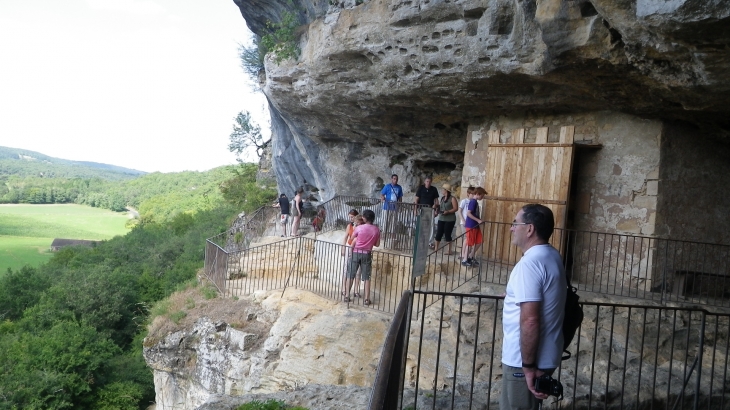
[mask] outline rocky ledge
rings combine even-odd
[[[153,370],[156,393],[156,410],[232,409],[243,403],[256,399],[285,399],[288,403],[324,409],[365,408],[390,316],[382,313],[369,312],[324,299],[311,293],[292,289],[269,292],[262,291],[238,300],[227,298],[204,299],[195,288],[175,295],[169,301],[171,314],[156,317],[145,340],[144,357]]]

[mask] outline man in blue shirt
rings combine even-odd
[[[384,186],[381,192],[381,199],[383,202],[383,209],[387,211],[396,210],[397,206],[396,202],[402,202],[403,191],[402,187],[398,183],[398,175],[394,173],[391,177],[391,183]]]
[[[385,212],[385,232],[390,234],[390,246],[394,240],[397,211],[398,207],[397,203],[402,201],[403,193],[403,189],[398,183],[398,175],[394,173],[391,177],[391,183],[384,186],[381,192],[381,199],[383,202],[383,209]],[[386,238],[386,243],[387,242],[387,235]]]

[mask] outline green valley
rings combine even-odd
[[[250,212],[274,200],[277,191],[256,180],[257,164],[218,168],[204,172],[156,173],[140,175],[122,175],[126,170],[105,165],[103,174],[83,164],[62,164],[53,169],[48,163],[56,161],[28,151],[11,153],[4,158],[0,149],[0,204],[0,244],[0,409],[107,409],[140,410],[147,408],[155,397],[152,373],[142,357],[142,345],[148,324],[168,295],[178,289],[197,285],[196,274],[203,266],[206,239],[226,230],[241,211]],[[48,252],[53,238],[103,240],[94,247],[75,246]],[[139,212],[132,220],[122,211],[127,206]],[[216,296],[216,290],[208,289],[206,293]]]
[[[0,276],[7,268],[18,269],[27,264],[35,266],[50,259],[53,254],[49,249],[54,238],[100,240],[109,239],[115,236],[125,234],[130,230],[126,226],[128,219],[126,214],[87,206],[70,204],[39,205],[20,204],[16,205],[0,205]]]

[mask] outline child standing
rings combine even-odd
[[[356,209],[351,209],[348,214],[350,221],[347,226],[342,249],[341,254],[344,258],[344,268],[341,294],[346,297],[347,286],[346,288],[347,278],[347,274],[349,270],[349,266],[351,257],[351,246],[354,240],[353,234],[354,228],[358,225],[357,220],[363,218]],[[355,296],[358,296],[357,290]]]
[[[467,267],[480,264],[474,258],[477,250],[483,241],[480,225],[483,221],[478,217],[481,215],[478,202],[477,201],[482,200],[487,192],[481,187],[477,187],[472,195],[467,208],[467,212],[465,224],[466,232],[466,246],[463,246],[461,255],[462,259],[461,265]]]
[[[460,201],[458,208],[458,213],[460,221],[461,230],[461,234],[464,234],[466,231],[465,224],[467,216],[467,208],[471,198],[476,188],[472,186],[469,186],[466,192],[466,197]]]

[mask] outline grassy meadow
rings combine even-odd
[[[125,226],[127,219],[126,214],[82,205],[65,204],[47,205],[14,204],[10,205],[0,205],[0,275],[4,274],[9,266],[14,270],[28,264],[35,267],[51,258],[50,246],[54,238],[98,240],[109,239],[117,235],[124,235],[128,230]]]

